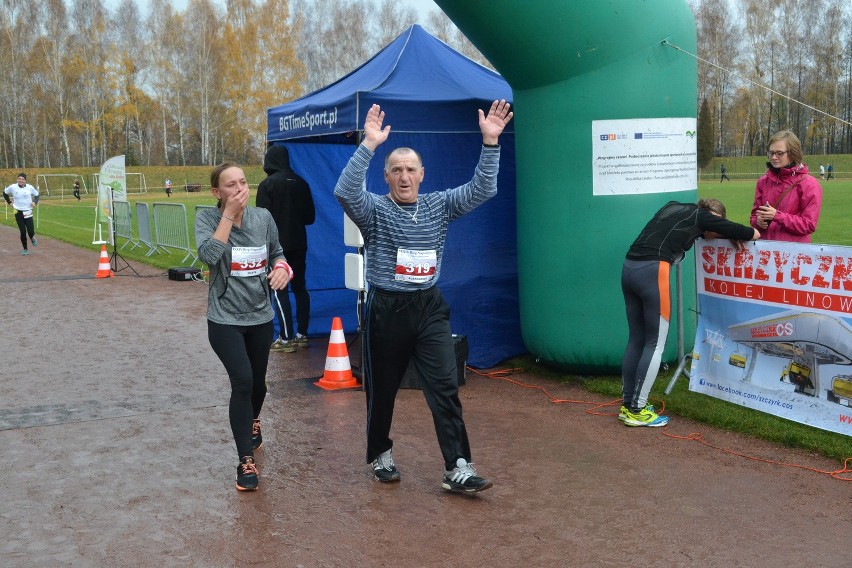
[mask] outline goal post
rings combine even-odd
[[[148,193],[147,186],[144,174],[139,172],[125,172],[127,194],[144,194]],[[95,187],[97,187],[99,182],[99,173],[93,174]]]
[[[126,172],[127,190],[127,194],[145,194],[148,192],[144,173],[138,172]]]
[[[60,174],[37,174],[36,179],[36,184],[40,194],[50,197],[59,197],[64,199],[67,196],[73,197],[74,185],[75,180],[80,181],[80,193],[88,195],[89,193],[84,175],[73,173],[64,173]]]

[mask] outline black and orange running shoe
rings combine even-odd
[[[240,462],[237,468],[236,487],[238,491],[253,491],[257,489],[259,481],[257,468],[253,456],[245,456],[240,459]]]

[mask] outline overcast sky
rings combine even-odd
[[[398,0],[400,4],[413,7],[418,11],[419,17],[419,23],[425,23],[428,13],[433,10],[439,10],[438,6],[431,0]],[[187,4],[187,0],[171,0],[171,4],[177,9],[183,10]],[[105,5],[112,9],[119,4],[119,0],[104,0]],[[143,12],[147,11],[147,6],[148,2],[145,0],[137,0],[137,4],[142,8]],[[219,4],[224,5],[224,1],[219,0]]]

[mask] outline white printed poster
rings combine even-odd
[[[737,251],[729,240],[698,241],[696,248],[696,282],[698,290],[699,318],[689,382],[690,390],[822,429],[852,436],[852,247],[766,241],[751,242],[744,251]]]
[[[697,163],[696,118],[661,118],[602,120],[592,122],[592,152],[593,196],[647,194],[697,190]]]

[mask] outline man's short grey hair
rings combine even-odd
[[[423,162],[422,157],[419,152],[411,148],[405,147],[398,147],[389,153],[386,157],[384,166],[386,171],[387,170],[389,162],[392,156],[399,153],[414,153],[420,163],[422,168]]]

